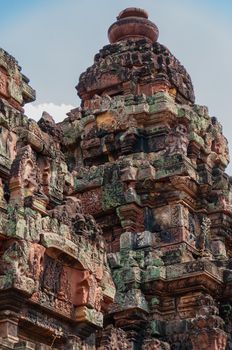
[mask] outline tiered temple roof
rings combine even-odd
[[[45,112],[38,123],[24,115],[23,104],[35,100],[35,93],[14,58],[0,50],[0,327],[0,349],[35,350],[61,349],[72,350],[153,350],[201,349],[220,350],[231,349],[232,306],[231,271],[232,243],[232,195],[231,178],[224,172],[229,160],[227,142],[217,119],[210,117],[207,107],[196,105],[191,78],[179,61],[158,40],[158,29],[143,9],[129,8],[121,12],[108,31],[110,44],[103,47],[95,56],[93,65],[82,74],[76,88],[81,100],[81,106],[71,110],[64,122],[56,124],[51,116]]]

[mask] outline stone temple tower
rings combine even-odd
[[[81,74],[77,88],[82,106],[70,111],[62,123],[56,124],[51,116],[44,113],[38,124],[24,115],[23,104],[34,99],[34,93],[12,57],[0,51],[0,182],[0,349],[37,350],[57,349],[78,350],[232,350],[232,267],[231,263],[232,251],[232,196],[231,179],[224,171],[229,161],[227,142],[217,119],[209,116],[206,106],[196,105],[191,79],[185,69],[169,50],[158,42],[158,27],[149,20],[146,11],[136,8],[128,8],[121,12],[108,31],[109,43],[94,56],[94,64]]]

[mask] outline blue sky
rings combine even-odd
[[[79,101],[74,88],[82,71],[92,64],[94,55],[104,45],[108,43],[107,34],[108,28],[121,10],[127,7],[134,6],[144,8],[150,13],[150,19],[158,25],[160,32],[159,41],[168,47],[187,69],[191,76],[195,88],[196,102],[208,106],[211,116],[216,116],[224,127],[224,132],[229,141],[232,155],[232,110],[231,106],[232,56],[232,0],[162,0],[158,1],[150,0],[0,0],[0,46],[16,57],[23,69],[24,74],[30,78],[31,84],[37,91],[37,101],[32,105],[26,108],[26,112],[32,117],[38,119],[42,110],[46,109],[53,114],[56,120],[62,120],[70,107],[79,105]],[[232,175],[232,165],[228,170]]]
[[[13,25],[13,21],[16,20],[22,16],[24,16],[37,9],[42,6],[46,6],[47,1],[45,0],[0,0],[0,5],[1,11],[0,13],[1,27],[9,26],[11,22]]]
[[[211,11],[215,11],[218,13],[216,14],[224,17],[224,16],[230,20],[231,20],[232,3],[231,0],[203,0],[205,1],[201,1],[203,6],[205,6],[206,9],[210,9],[211,7]],[[201,3],[200,2],[199,0],[195,2],[197,3]]]

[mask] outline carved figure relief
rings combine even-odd
[[[176,153],[180,153],[186,155],[187,155],[187,148],[189,143],[187,135],[187,129],[184,125],[180,124],[178,125],[177,125],[173,131],[170,131],[166,139],[166,143],[167,149],[168,154],[171,155]]]
[[[16,134],[6,129],[5,127],[1,126],[0,127],[0,155],[5,157],[13,161],[16,155]]]
[[[0,94],[7,97],[8,95],[8,85],[7,87],[8,80],[8,76],[6,70],[2,67],[0,65]]]

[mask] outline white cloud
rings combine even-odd
[[[34,104],[29,104],[24,106],[25,113],[28,117],[33,119],[37,121],[41,118],[43,112],[45,111],[51,115],[54,119],[56,122],[60,122],[66,118],[67,117],[66,115],[70,110],[74,108],[74,106],[65,104],[57,105],[53,103],[43,103],[38,105]]]

